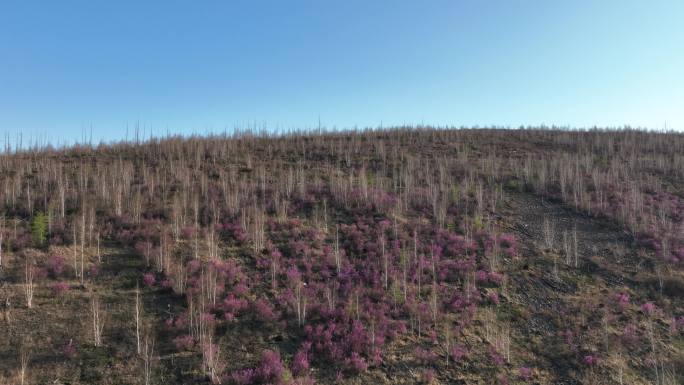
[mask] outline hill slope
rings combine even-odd
[[[308,384],[312,383],[573,384],[681,384],[684,376],[684,135],[633,131],[459,130],[397,128],[381,131],[294,134],[278,137],[245,133],[233,137],[177,138],[105,146],[34,150],[0,156],[1,248],[0,376],[4,383],[123,384]]]

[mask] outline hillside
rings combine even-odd
[[[684,134],[623,130],[570,131],[550,129],[441,129],[425,127],[368,131],[297,133],[279,136],[246,132],[228,136],[154,139],[108,145],[34,149],[0,154],[0,383],[5,384],[532,384],[644,384],[675,385],[684,383]]]

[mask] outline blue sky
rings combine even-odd
[[[3,0],[0,4],[0,132],[58,142],[78,140],[92,129],[94,139],[113,140],[123,138],[137,124],[149,133],[201,133],[259,124],[271,129],[312,128],[320,123],[329,128],[407,124],[468,125],[502,125],[637,126],[684,129],[684,0],[613,0],[535,1],[531,0],[367,1],[259,1],[49,1]]]

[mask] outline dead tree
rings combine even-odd
[[[31,344],[30,340],[24,339],[26,340],[21,341],[21,345],[19,351],[19,381],[21,385],[27,384],[28,367],[30,362],[31,356],[30,346]]]
[[[0,270],[2,269],[3,265],[3,248],[2,250],[4,239],[5,221],[5,217],[3,216],[0,220]]]
[[[105,321],[105,314],[100,305],[99,297],[95,293],[91,293],[91,313],[92,317],[93,337],[94,346],[98,347],[102,346],[103,342],[102,338]]]
[[[34,291],[35,287],[34,282],[34,274],[33,267],[30,263],[30,259],[29,256],[26,256],[25,265],[25,278],[24,291],[28,308],[32,308],[33,303]]]
[[[136,338],[137,354],[140,355],[141,353],[141,339],[140,330],[141,314],[140,293],[138,285],[136,285],[135,296],[135,312],[134,316],[136,331]]]

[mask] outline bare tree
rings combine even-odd
[[[306,317],[307,299],[303,289],[304,289],[305,284],[300,281],[295,283],[295,297],[296,303],[295,305],[297,314],[298,324],[301,327],[306,321]]]
[[[4,216],[0,218],[0,270],[2,269],[3,265],[3,248],[2,250],[4,240],[5,222],[5,218]]]
[[[336,235],[334,249],[335,262],[336,266],[337,273],[339,276],[341,267],[341,262],[339,246],[339,225],[336,225]]]
[[[567,231],[563,230],[563,247],[565,259],[565,264],[569,266],[572,262],[572,247],[570,242],[570,238]]]
[[[100,308],[100,304],[99,297],[95,293],[91,293],[91,313],[92,317],[93,337],[94,346],[98,347],[102,346],[103,341],[102,340],[104,326],[105,320],[105,315],[104,311]]]
[[[142,351],[143,367],[143,376],[145,385],[150,385],[152,382],[153,366],[155,358],[154,355],[154,339],[148,335],[146,335],[144,341],[144,346]]]
[[[550,250],[554,248],[555,233],[554,224],[552,221],[545,217],[543,224],[542,233],[543,231],[544,244],[546,248]]]
[[[219,384],[221,372],[220,349],[218,345],[213,343],[211,336],[207,343],[203,347],[202,354],[203,352],[203,363],[205,372],[210,379],[213,384]]]
[[[384,274],[383,277],[383,281],[384,289],[387,290],[388,288],[389,264],[389,261],[388,256],[385,250],[385,237],[383,233],[380,237],[381,249],[383,265]]]
[[[80,261],[80,277],[82,286],[84,283],[84,273],[85,243],[86,230],[85,215],[85,209],[82,210],[81,225],[81,232]]]
[[[33,304],[34,290],[35,289],[34,282],[34,274],[33,267],[30,262],[30,257],[26,255],[25,264],[25,276],[24,291],[26,299],[27,307],[31,309]]]
[[[141,337],[140,333],[141,319],[141,313],[140,294],[139,287],[140,286],[136,285],[135,296],[135,312],[134,316],[136,331],[136,338],[137,354],[140,355],[141,353]]]
[[[8,327],[11,325],[11,303],[10,296],[9,294],[5,294],[3,295],[4,299],[0,304],[2,306],[3,310],[3,317]],[[3,290],[4,292],[4,287]]]
[[[19,350],[19,381],[21,385],[27,384],[28,369],[31,358],[30,344],[31,345],[30,339],[22,339]]]
[[[578,246],[579,248],[578,235],[577,230],[577,226],[575,225],[573,229],[573,240],[572,238],[573,243],[573,247],[574,265],[576,269],[578,267],[579,251]]]

